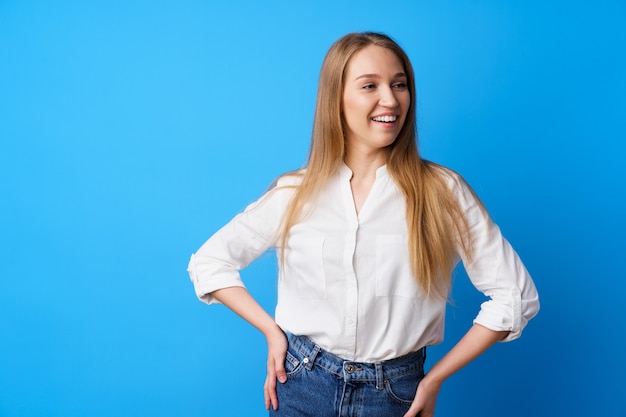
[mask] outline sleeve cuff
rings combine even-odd
[[[479,324],[493,331],[507,331],[510,333],[501,342],[506,342],[514,340],[520,337],[521,333],[527,322],[522,315],[521,302],[521,294],[518,288],[514,288],[506,291],[506,294],[499,294],[500,297],[495,297],[488,301],[484,302],[478,315],[474,320],[474,324]],[[500,302],[500,298],[506,299]]]
[[[197,259],[194,253],[191,257],[187,271],[194,286],[195,293],[199,300],[207,304],[219,304],[221,303],[210,294],[213,292],[220,289],[232,287],[245,287],[237,270],[224,271],[210,274],[211,279],[203,279],[201,274],[198,271],[196,263]]]

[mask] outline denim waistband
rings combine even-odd
[[[389,360],[373,362],[361,362],[346,360],[324,350],[308,337],[303,336],[289,335],[289,346],[299,353],[306,368],[311,370],[315,364],[347,382],[367,382],[376,383],[376,388],[382,389],[385,380],[390,379],[414,372],[419,371],[423,373],[423,368],[426,355],[426,347],[422,348],[415,352]]]

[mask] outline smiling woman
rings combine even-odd
[[[385,155],[381,150],[393,143],[404,124],[411,100],[406,81],[407,77],[400,59],[392,51],[379,46],[371,45],[354,54],[346,69],[346,79],[343,95],[343,114],[347,147],[347,160],[356,153],[361,154],[356,158],[367,157],[375,157],[379,159],[376,164],[380,165],[384,164]]]
[[[441,383],[497,341],[516,339],[539,308],[537,291],[524,265],[465,181],[453,171],[420,158],[416,141],[415,112],[415,84],[411,63],[402,49],[388,36],[376,33],[356,33],[343,36],[330,48],[322,65],[311,148],[306,169],[283,175],[274,188],[217,232],[191,258],[188,269],[198,297],[206,303],[223,303],[264,333],[268,344],[267,376],[264,388],[266,407],[274,417],[363,415],[432,417]],[[424,374],[425,347],[441,342],[451,270],[461,259],[474,286],[491,299],[483,304],[472,326],[454,348]],[[278,300],[274,319],[246,291],[238,272],[270,247],[276,247],[280,260]]]

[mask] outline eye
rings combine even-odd
[[[373,89],[377,86],[373,83],[368,83],[364,85],[361,87],[364,89]]]
[[[405,89],[407,88],[407,84],[404,82],[397,82],[392,85],[393,88],[398,89]]]

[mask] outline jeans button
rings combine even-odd
[[[345,367],[345,371],[349,374],[353,373],[355,370],[355,366],[351,364],[347,364]]]

